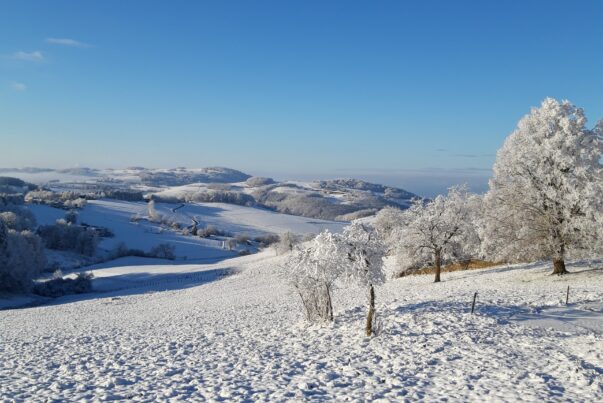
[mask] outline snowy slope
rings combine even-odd
[[[302,319],[299,301],[278,271],[284,259],[265,253],[204,265],[162,265],[96,269],[97,283],[130,275],[129,284],[91,296],[66,297],[49,306],[0,312],[0,398],[20,400],[90,400],[129,399],[140,401],[252,400],[257,401],[325,400],[442,401],[566,401],[591,402],[603,400],[603,336],[601,332],[603,275],[600,265],[570,264],[573,274],[562,277],[550,277],[548,265],[522,265],[444,274],[442,283],[434,284],[430,275],[395,279],[377,289],[378,336],[368,339],[362,335],[366,293],[360,289],[336,290],[334,301],[337,322],[331,326],[307,326]],[[473,292],[479,291],[476,315],[468,313]],[[591,327],[572,319],[578,314],[589,318]],[[551,329],[551,317],[569,327]],[[570,306],[564,307],[566,286],[570,285]],[[153,276],[136,279],[136,272]]]
[[[147,204],[143,202],[131,202],[112,200],[90,200],[83,210],[79,211],[78,221],[89,225],[106,227],[114,231],[115,237],[104,239],[100,245],[102,249],[110,250],[123,241],[129,248],[140,249],[146,251],[161,243],[169,243],[175,246],[175,255],[180,258],[185,257],[189,259],[213,259],[233,256],[237,253],[222,249],[222,241],[218,239],[202,238],[182,235],[173,231],[164,229],[159,225],[144,220],[137,223],[130,222],[133,215],[147,216]],[[199,228],[212,225],[233,235],[242,234],[254,236],[270,233],[277,234],[288,232],[299,234],[317,233],[324,229],[339,231],[345,223],[320,220],[282,214],[259,208],[239,206],[224,203],[176,204],[156,203],[156,209],[160,214],[186,226],[191,225],[194,218],[199,224]],[[66,211],[42,205],[28,206],[35,214],[39,224],[50,224],[65,216]]]

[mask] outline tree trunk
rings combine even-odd
[[[568,272],[566,269],[565,263],[563,258],[557,258],[553,259],[553,265],[554,269],[552,274],[563,275],[563,274],[567,274]]]
[[[440,250],[436,250],[435,255],[435,278],[434,282],[440,282],[441,264],[441,252]]]
[[[375,295],[374,288],[372,284],[370,284],[369,289],[369,307],[367,315],[366,324],[366,328],[365,328],[367,337],[373,335],[373,325],[375,310]]]
[[[334,318],[333,313],[332,301],[330,293],[330,287],[327,285],[325,285],[327,297],[327,319],[332,322]]]

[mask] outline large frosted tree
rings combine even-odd
[[[601,231],[600,215],[602,199],[601,124],[589,131],[583,110],[568,102],[547,98],[520,121],[516,129],[506,140],[502,148],[498,152],[489,189],[485,197],[485,217],[483,229],[483,249],[489,257],[496,260],[521,261],[544,259],[552,259],[555,274],[566,274],[565,258],[589,255],[599,247]]]

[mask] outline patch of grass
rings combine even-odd
[[[460,262],[456,262],[442,267],[442,273],[449,272],[471,270],[480,269],[497,266],[503,263],[479,260],[470,260],[468,261]],[[429,266],[419,269],[405,272],[401,272],[398,277],[402,277],[410,275],[418,275],[435,274],[435,266]]]

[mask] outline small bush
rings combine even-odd
[[[226,242],[226,246],[229,250],[233,251],[232,250],[236,249],[236,247],[237,243],[235,239],[228,239]]]
[[[86,272],[77,274],[76,279],[57,277],[47,281],[37,283],[32,290],[35,294],[47,297],[58,297],[66,295],[87,293],[92,291],[92,280],[93,276],[92,273]]]
[[[173,245],[165,243],[162,243],[152,248],[148,254],[149,257],[164,259],[175,260],[175,252],[174,254],[175,249]]]
[[[248,235],[244,234],[239,234],[235,236],[235,240],[238,244],[243,245],[249,245],[250,243],[250,238]]]
[[[280,238],[278,235],[274,234],[266,234],[268,235],[263,235],[255,237],[253,240],[258,243],[260,247],[264,248],[276,243],[279,242]]]
[[[279,255],[291,252],[296,244],[299,243],[299,237],[289,232],[288,232],[281,235],[279,241],[276,243],[274,245],[276,252]]]
[[[72,224],[76,224],[77,222],[77,214],[74,210],[70,210],[70,211],[66,213],[64,218],[67,223]]]
[[[207,225],[205,228],[197,230],[197,234],[199,237],[206,238],[212,236],[227,236],[228,234],[224,231],[219,229],[212,225]]]

